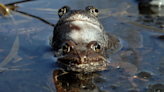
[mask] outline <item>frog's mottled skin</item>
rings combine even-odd
[[[120,43],[120,41],[117,37],[105,32],[105,31],[102,25],[99,21],[97,17],[98,15],[98,11],[95,7],[91,6],[87,6],[85,10],[71,10],[69,6],[65,6],[58,10],[59,18],[60,18],[55,27],[53,33],[53,37],[49,39],[52,41],[50,42],[51,46],[58,50],[58,55],[61,55],[58,59],[68,70],[80,72],[87,72],[100,71],[105,70],[108,65],[109,61],[106,60],[105,53],[106,50],[111,51],[115,51],[115,49],[119,47]],[[62,49],[65,43],[66,44],[68,45],[65,47],[70,47],[69,51],[67,53],[63,53]],[[98,48],[98,51],[95,51],[93,45],[98,44],[95,46],[99,46],[96,49]]]

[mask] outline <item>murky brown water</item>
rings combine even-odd
[[[0,16],[0,92],[56,92],[55,83],[58,89],[61,85],[70,90],[73,89],[75,90],[79,88],[83,89],[83,92],[98,92],[102,91],[113,92],[163,92],[164,82],[164,39],[159,39],[157,35],[164,35],[163,27],[164,23],[164,18],[162,14],[156,13],[147,13],[147,10],[143,11],[141,7],[135,2],[132,0],[103,0],[99,1],[91,0],[86,1],[80,0],[66,0],[62,1],[58,0],[55,1],[51,0],[46,1],[34,1],[18,4],[20,6],[17,10],[39,17],[53,24],[57,22],[58,18],[57,11],[64,5],[70,6],[74,9],[83,9],[89,5],[93,5],[99,9],[100,13],[99,18],[105,29],[107,31],[117,35],[121,38],[127,43],[128,49],[122,50],[126,53],[130,53],[130,55],[126,55],[119,57],[121,55],[117,53],[111,56],[114,60],[121,58],[120,60],[124,62],[129,62],[137,66],[138,70],[136,76],[147,79],[149,81],[143,81],[138,79],[134,79],[134,83],[138,86],[135,87],[129,82],[127,73],[122,70],[124,69],[113,69],[95,73],[91,74],[87,74],[81,79],[78,77],[84,75],[77,74],[76,77],[69,74],[66,74],[58,78],[59,83],[53,78],[53,74],[55,77],[59,71],[56,69],[59,69],[55,63],[57,61],[54,57],[53,50],[49,44],[48,37],[52,34],[53,30],[52,26],[47,24],[36,18],[24,15],[20,13],[16,12],[11,13],[15,21],[15,23],[10,16],[7,18]],[[4,4],[11,3],[18,0],[1,0],[0,2]]]

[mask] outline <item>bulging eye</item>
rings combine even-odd
[[[63,44],[62,49],[63,55],[64,55],[68,53],[76,47],[74,46],[76,46],[74,42],[70,41],[67,41]]]
[[[59,18],[60,18],[65,15],[67,14],[67,13],[71,8],[68,6],[64,6],[58,10],[58,12]]]
[[[91,49],[96,52],[100,52],[101,48],[100,44],[99,44],[95,41],[91,41],[88,45],[88,49]]]
[[[67,43],[65,43],[62,48],[63,54],[64,55],[68,53],[69,51],[70,53],[71,48],[69,44]]]
[[[92,49],[96,52],[100,52],[101,46],[97,43],[95,43],[92,47]]]
[[[98,17],[99,12],[98,9],[93,6],[89,6],[85,8],[86,10],[87,11],[97,17]]]
[[[98,13],[99,13],[98,9],[95,9],[95,12]]]

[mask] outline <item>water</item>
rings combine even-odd
[[[124,72],[124,69],[113,69],[95,73],[82,75],[80,74],[67,74],[59,76],[57,82],[54,77],[61,74],[64,72],[56,70],[59,69],[55,64],[56,60],[54,57],[54,53],[52,48],[49,44],[48,38],[52,34],[53,30],[53,26],[47,24],[36,18],[30,17],[17,12],[12,12],[11,14],[14,18],[16,23],[15,25],[10,16],[7,18],[0,16],[0,70],[0,92],[27,92],[31,91],[38,92],[56,92],[56,86],[58,89],[60,85],[65,85],[66,88],[70,90],[73,89],[84,89],[84,92],[91,92],[91,90],[94,92],[98,91],[121,92],[153,92],[163,92],[164,82],[164,71],[163,73],[164,67],[164,43],[164,39],[158,39],[158,35],[164,35],[163,26],[163,17],[161,13],[153,13],[149,14],[148,11],[143,12],[138,3],[137,3],[132,0],[103,0],[99,1],[91,0],[86,1],[80,0],[65,0],[61,2],[60,0],[53,1],[53,0],[44,1],[40,0],[41,1],[34,1],[18,4],[20,6],[17,10],[39,17],[53,24],[54,24],[58,21],[58,17],[57,13],[58,9],[64,5],[68,5],[73,9],[83,9],[89,5],[93,5],[99,9],[100,13],[99,17],[100,21],[103,25],[106,31],[115,34],[127,42],[129,49],[124,51],[131,54],[121,56],[118,54],[111,56],[115,59],[120,56],[123,62],[129,62],[135,65],[139,70],[135,73],[138,77],[147,79],[149,81],[143,81],[139,79],[134,79],[134,83],[138,86],[134,87],[130,81],[129,83],[127,72]],[[4,4],[11,3],[17,1],[17,0],[12,1],[0,0]],[[81,76],[86,76],[82,78]]]

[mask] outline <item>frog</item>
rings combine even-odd
[[[119,38],[109,33],[108,32],[107,34],[102,25],[98,19],[98,13],[99,13],[98,9],[93,6],[88,6],[83,10],[73,10],[68,6],[63,6],[63,7],[59,9],[58,14],[60,19],[59,20],[54,28],[53,35],[50,40],[50,44],[53,48],[57,49],[59,58],[58,57],[58,61],[64,65],[67,69],[71,71],[84,72],[88,72],[101,71],[105,70],[108,65],[110,61],[107,60],[105,53],[110,50],[110,52],[114,52],[121,48],[122,47],[121,42]]]
[[[98,19],[99,11],[96,7],[92,6],[88,6],[84,9],[78,10],[73,10],[68,6],[64,6],[58,10],[58,13],[59,19],[54,28],[53,33],[49,39],[50,40],[49,44],[54,48],[55,52],[55,56],[57,57],[57,61],[59,61],[60,65],[68,71],[75,72],[81,72],[85,73],[85,72],[89,73],[93,72],[102,71],[109,69],[109,67],[120,68],[122,68],[131,76],[127,78],[132,84],[133,86],[137,86],[133,81],[134,77],[140,79],[144,81],[148,81],[147,80],[140,78],[134,75],[137,71],[137,67],[134,65],[130,63],[126,62],[112,62],[112,59],[108,56],[119,51],[124,47],[124,42],[122,39],[111,33],[107,33],[104,28],[103,26]]]

